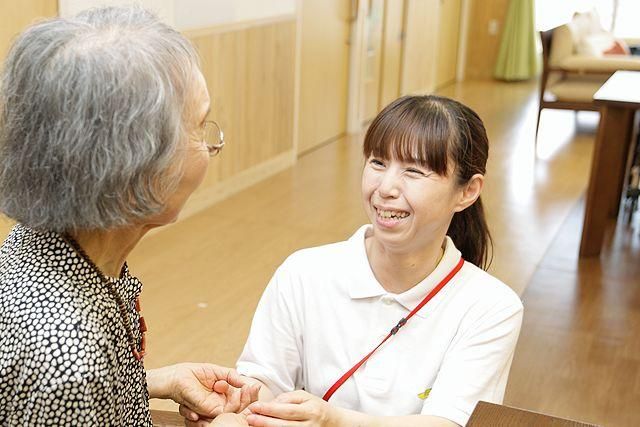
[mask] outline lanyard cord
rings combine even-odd
[[[462,267],[465,259],[461,258],[457,264],[449,273],[406,317],[401,318],[399,322],[394,326],[382,341],[377,346],[337,380],[329,390],[323,395],[323,400],[328,401],[335,392],[382,346],[382,345],[400,330],[407,322],[411,318],[431,300],[455,275]]]

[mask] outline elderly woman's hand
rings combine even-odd
[[[199,414],[205,417],[213,418],[225,412],[240,412],[253,402],[257,400],[260,386],[249,382],[242,377],[233,369],[206,363],[182,363],[162,368],[148,371],[147,376],[150,397],[170,398],[181,405],[181,414],[183,407],[191,409],[190,413],[182,415],[189,419],[197,421],[198,417],[192,414]]]
[[[260,384],[245,384],[240,388],[230,386],[226,381],[222,380],[216,382],[213,387],[213,391],[221,397],[224,396],[225,401],[224,410],[225,413],[243,413],[245,416],[251,413],[246,408],[252,403],[258,400],[258,396],[260,391]],[[194,406],[184,403],[180,405],[179,412],[186,420],[194,421],[203,421],[205,426],[211,419],[211,415]]]

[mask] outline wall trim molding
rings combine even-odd
[[[242,30],[270,25],[283,22],[296,21],[297,18],[297,14],[285,14],[276,16],[253,20],[230,23],[212,25],[207,27],[181,30],[181,33],[190,39],[216,34]]]

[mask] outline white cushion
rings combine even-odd
[[[583,13],[576,13],[568,24],[573,36],[573,42],[576,46],[587,37],[593,34],[604,32],[604,29],[601,27],[599,18],[595,10]]]
[[[599,32],[601,33],[596,33],[585,36],[578,44],[576,49],[578,54],[590,56],[602,56],[604,52],[610,49],[615,44],[615,39],[612,34],[605,32]]]

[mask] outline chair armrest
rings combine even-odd
[[[557,64],[554,68],[567,71],[582,73],[612,73],[619,70],[623,70],[640,71],[640,57],[625,55],[608,55],[599,57],[595,57],[583,55],[571,55]]]

